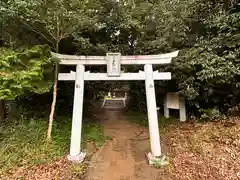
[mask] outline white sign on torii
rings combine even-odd
[[[84,81],[86,80],[90,81],[107,80],[145,80],[146,96],[147,102],[148,120],[150,137],[151,151],[148,155],[152,158],[161,156],[161,151],[157,112],[156,103],[154,80],[171,80],[171,72],[163,72],[153,71],[152,64],[166,64],[171,63],[171,59],[178,56],[178,51],[176,51],[171,53],[155,55],[129,56],[121,56],[120,53],[108,53],[107,56],[84,56],[64,55],[60,54],[52,53],[52,56],[60,60],[60,64],[67,65],[76,65],[76,72],[64,73],[59,73],[58,79],[61,81],[75,81],[74,103],[73,107],[72,124],[71,139],[69,160],[73,161],[82,162],[87,153],[81,152],[81,141],[82,123],[84,88]],[[120,65],[144,65],[144,71],[140,71],[137,73],[120,73]],[[85,65],[108,65],[108,73],[97,73],[85,72]]]

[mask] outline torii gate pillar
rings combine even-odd
[[[146,64],[144,67],[145,72],[146,76],[145,84],[146,92],[147,105],[148,117],[149,130],[150,138],[150,142],[152,154],[155,157],[161,156],[161,151],[160,140],[159,131],[158,120],[156,104],[155,89],[153,75],[153,69],[151,64]]]
[[[83,105],[84,89],[84,75],[85,69],[84,65],[80,64],[78,64],[76,68],[75,81],[74,101],[73,109],[72,122],[71,142],[70,147],[70,154],[67,158],[71,161],[78,162],[82,162],[86,155],[86,153],[81,151],[81,144],[82,124]]]

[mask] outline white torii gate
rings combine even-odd
[[[151,153],[148,153],[148,157],[151,164],[152,158],[156,158],[161,156],[161,151],[157,112],[156,103],[154,80],[171,80],[171,72],[163,72],[153,71],[152,64],[166,64],[171,63],[171,59],[178,56],[178,51],[176,51],[171,53],[155,55],[129,56],[123,56],[119,53],[107,53],[107,56],[84,56],[64,55],[60,54],[52,53],[52,56],[60,60],[60,64],[65,65],[76,65],[76,72],[64,73],[59,73],[58,79],[61,81],[75,81],[74,103],[73,107],[72,124],[71,137],[70,154],[67,158],[71,161],[82,162],[87,153],[81,151],[81,142],[82,122],[83,106],[84,84],[85,80],[91,81],[106,80],[145,80],[146,95],[147,103],[148,119],[150,138],[151,149]],[[140,71],[137,73],[120,73],[121,65],[144,65],[144,71]],[[85,65],[105,65],[106,63],[107,67],[108,73],[97,73],[85,72]]]

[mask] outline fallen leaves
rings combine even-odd
[[[199,123],[195,124],[183,124],[179,126],[177,131],[174,127],[167,129],[163,135],[164,139],[168,140],[169,151],[170,149],[169,155],[172,159],[173,169],[169,172],[168,176],[170,176],[174,179],[187,180],[200,180],[204,179],[213,180],[238,180],[240,176],[240,127],[237,123],[233,125],[231,122],[231,126],[226,126],[226,123],[218,122],[220,123],[212,122],[202,124]],[[172,141],[169,144],[169,138]],[[181,136],[179,133],[180,130]]]
[[[48,164],[44,164],[40,165],[19,167],[19,168],[12,170],[5,176],[1,178],[11,180],[13,180],[17,179],[32,180],[71,180],[76,179],[81,180],[82,175],[86,172],[86,168],[84,164],[74,164],[69,162],[66,157],[64,157],[52,163]]]

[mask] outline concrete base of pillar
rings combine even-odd
[[[74,163],[79,163],[83,162],[84,158],[85,158],[87,153],[85,152],[81,152],[80,154],[76,155],[68,155],[68,160],[73,162]]]
[[[156,157],[151,154],[153,153],[148,152],[150,153],[146,154],[148,161],[150,165],[159,166],[165,166],[169,164],[169,161],[167,157],[163,155],[164,156]]]

